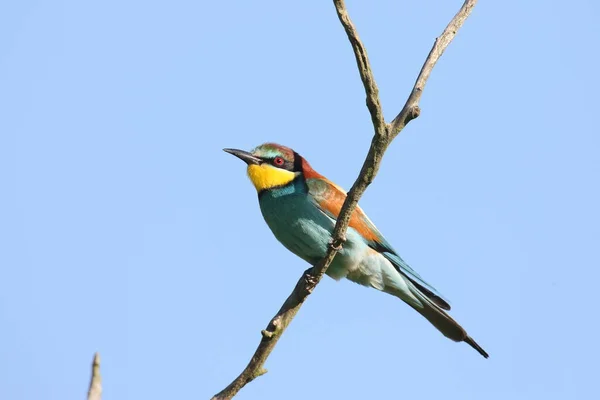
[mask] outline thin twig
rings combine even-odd
[[[372,122],[375,130],[375,135],[382,136],[386,134],[386,125],[382,109],[379,98],[378,89],[370,64],[365,46],[360,39],[357,31],[347,12],[344,0],[333,0],[338,17],[345,31],[352,46],[358,69],[366,94],[366,101],[367,107],[371,115]]]
[[[224,389],[213,397],[212,400],[227,400],[233,398],[242,387],[266,372],[264,365],[277,342],[306,299],[317,285],[345,241],[345,233],[349,225],[350,217],[363,193],[376,176],[384,153],[391,142],[406,125],[410,121],[418,116],[420,111],[418,105],[423,89],[433,67],[458,30],[463,24],[477,0],[467,0],[435,43],[421,70],[414,87],[400,114],[389,124],[385,123],[378,94],[378,89],[370,66],[365,47],[360,40],[353,24],[349,17],[343,0],[333,0],[337,13],[352,46],[367,99],[367,106],[370,112],[375,132],[370,148],[359,175],[348,194],[338,217],[332,237],[332,242],[324,258],[312,268],[306,270],[281,308],[262,333],[262,339],[249,363],[239,376]]]
[[[418,117],[420,113],[419,104],[425,85],[435,65],[456,34],[470,14],[478,0],[466,0],[463,4],[461,8],[450,22],[442,33],[436,40],[423,65],[412,90],[403,108],[393,121],[392,121],[388,130],[390,141],[394,139],[409,121]]]
[[[100,371],[100,357],[99,353],[95,353],[92,365],[92,371],[87,400],[101,400],[102,390],[102,383]]]

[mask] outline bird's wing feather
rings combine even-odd
[[[401,258],[369,219],[358,205],[352,215],[350,221],[349,226],[358,232],[368,243],[371,248],[378,251],[392,263],[400,273],[405,276],[436,304],[443,309],[450,310],[450,306],[448,302],[434,287],[429,284]],[[317,206],[321,211],[333,219],[337,219],[344,201],[347,195],[345,191],[335,184],[324,177],[320,176],[306,180],[309,191]]]

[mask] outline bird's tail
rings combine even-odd
[[[450,339],[459,342],[464,341],[480,353],[483,357],[488,358],[489,356],[487,352],[480,346],[467,334],[466,330],[449,315],[413,285],[409,285],[409,288],[413,295],[419,299],[423,306],[421,308],[411,305],[412,307],[422,315],[444,335]]]

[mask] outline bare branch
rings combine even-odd
[[[87,400],[101,400],[102,390],[102,383],[100,371],[100,357],[99,353],[95,353],[92,365],[92,371]]]
[[[266,329],[262,331],[262,338],[260,343],[249,363],[239,376],[230,384],[224,389],[212,398],[212,400],[220,400],[231,399],[244,386],[259,376],[267,372],[264,368],[264,364],[284,331],[292,320],[300,308],[303,302],[312,291],[318,282],[313,273],[313,268],[309,268],[304,273],[297,283],[294,289],[275,316],[271,320]],[[318,265],[329,265],[335,254],[335,250]]]
[[[371,68],[366,49],[359,37],[357,31],[348,14],[343,0],[333,0],[338,17],[347,35],[352,47],[355,56],[358,69],[366,94],[366,103],[370,113],[376,135],[383,136],[386,131],[386,125],[382,109],[379,98],[378,88]]]
[[[306,270],[281,308],[262,333],[262,339],[250,362],[238,377],[223,390],[214,396],[211,400],[227,400],[233,398],[241,388],[259,376],[265,373],[264,364],[284,331],[288,326],[306,299],[318,284],[344,242],[351,215],[363,193],[376,176],[384,153],[392,141],[407,124],[420,114],[418,104],[426,82],[435,64],[458,30],[463,24],[477,0],[467,0],[435,43],[423,66],[411,93],[401,112],[389,125],[385,123],[378,94],[378,89],[370,65],[365,48],[348,14],[343,0],[333,0],[339,18],[345,30],[354,51],[358,69],[364,86],[368,105],[375,132],[370,148],[359,175],[349,192],[338,217],[332,237],[332,242],[325,257],[312,268]]]
[[[466,0],[459,11],[450,22],[442,33],[436,40],[423,65],[412,90],[403,108],[390,125],[389,132],[390,140],[393,140],[406,125],[410,121],[418,117],[420,113],[419,104],[425,85],[435,65],[456,34],[470,14],[478,0]]]

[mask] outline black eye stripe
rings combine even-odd
[[[293,154],[294,158],[293,171],[296,172],[301,172],[302,170],[302,163],[300,155],[298,153],[294,152]]]

